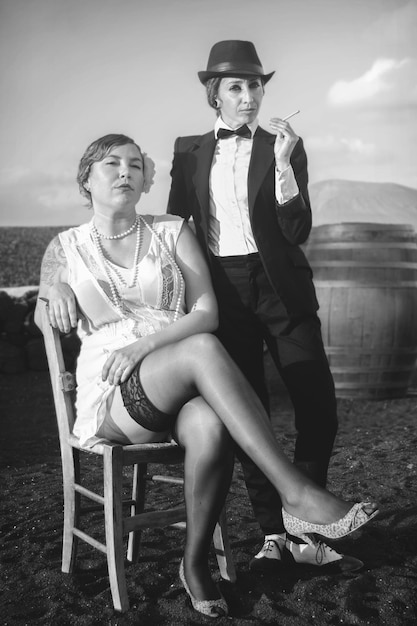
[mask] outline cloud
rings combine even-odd
[[[415,40],[417,29],[417,3],[412,0],[402,6],[398,6],[391,11],[385,11],[363,31],[362,38],[369,43],[378,55],[378,50],[391,50],[390,54],[409,56],[415,48]]]
[[[356,137],[335,137],[333,134],[320,137],[312,137],[305,140],[308,147],[316,152],[320,152],[329,154],[343,156],[352,156],[354,155],[366,157],[372,157],[376,152],[376,148],[374,144],[365,142],[361,139]]]
[[[350,81],[342,80],[336,82],[330,89],[328,95],[328,100],[331,105],[338,106],[346,106],[371,102],[379,106],[383,102],[388,103],[396,99],[400,102],[405,100],[415,99],[417,86],[415,70],[416,61],[408,58],[403,59],[398,61],[394,59],[379,58],[374,63],[363,75]]]
[[[366,156],[373,156],[375,153],[375,145],[371,143],[365,143],[362,139],[358,138],[343,138],[343,136],[340,140],[340,144],[347,149],[348,153]]]
[[[0,225],[18,225],[22,224],[30,226],[45,225],[65,225],[78,224],[88,221],[91,217],[91,213],[87,210],[85,201],[80,195],[73,168],[63,165],[44,171],[21,167],[0,169],[0,205],[2,209],[0,216]],[[142,196],[139,210],[153,214],[165,212],[168,193],[170,162],[163,159],[156,159],[156,177],[150,193]]]
[[[20,185],[21,182],[25,180],[31,180],[33,177],[33,172],[31,169],[22,167],[16,167],[12,168],[2,168],[0,171],[0,188],[12,187],[15,185]]]
[[[75,182],[73,172],[43,172],[25,168],[11,168],[0,171],[0,192],[2,196],[21,196],[22,194],[31,198],[32,205],[49,207],[53,206],[56,210],[67,209],[70,203],[74,203],[75,200],[79,202],[78,188]]]
[[[319,136],[305,136],[305,142],[307,153],[309,157],[309,173],[311,182],[328,179],[345,179],[380,182],[390,182],[407,186],[413,188],[417,188],[417,171],[410,155],[405,151],[400,143],[381,141],[379,135],[375,135],[375,142],[360,138],[357,133],[354,137],[348,135],[348,128],[339,136],[330,133]]]
[[[44,224],[67,224],[74,223],[85,210],[74,179],[73,171],[51,171],[47,172],[34,170],[27,168],[8,168],[0,171],[0,204],[4,209],[1,216],[1,223],[5,225],[10,224],[24,224],[34,226]]]

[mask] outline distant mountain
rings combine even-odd
[[[368,222],[392,224],[411,224],[417,230],[417,189],[391,183],[378,183],[342,180],[334,180],[319,181],[309,186],[313,216],[313,226],[345,222]]]

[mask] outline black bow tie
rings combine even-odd
[[[246,138],[250,139],[252,135],[248,125],[244,125],[239,128],[235,130],[230,130],[223,128],[219,128],[217,135],[217,138],[220,139],[227,138],[231,136],[236,135]]]

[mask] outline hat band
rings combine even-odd
[[[236,73],[241,72],[245,74],[254,74],[262,76],[263,74],[263,70],[262,66],[255,64],[248,63],[242,64],[227,62],[223,63],[220,63],[211,67],[207,69],[207,72],[213,73],[214,72],[223,73],[231,72]]]

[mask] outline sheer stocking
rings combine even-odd
[[[187,514],[187,530],[184,557],[184,569],[187,582],[194,596],[200,599],[213,599],[220,596],[212,580],[208,566],[208,555],[214,529],[229,489],[233,470],[233,446],[229,434],[217,416],[200,396],[186,404],[180,412],[176,427],[176,436],[180,445],[185,448],[184,483],[184,490]]]

